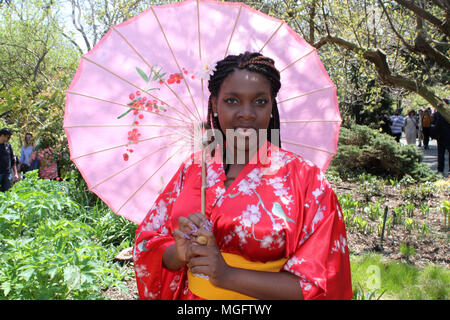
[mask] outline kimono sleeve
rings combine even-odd
[[[351,281],[351,273],[345,226],[337,198],[325,176],[319,169],[315,168],[313,171],[304,176],[306,189],[302,192],[300,204],[304,207],[299,209],[303,222],[297,241],[296,249],[284,266],[285,270],[298,276],[302,292],[305,299],[351,299],[353,295]]]
[[[163,191],[159,196],[150,210],[136,231],[135,244],[133,254],[137,285],[140,299],[173,299],[181,276],[181,271],[172,271],[163,267],[162,258],[165,249],[175,243],[174,237],[172,235],[172,229],[170,219],[173,203],[181,191],[184,175],[184,165],[182,165]]]

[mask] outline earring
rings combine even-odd
[[[271,113],[270,118],[273,118],[273,114],[272,115]]]
[[[217,118],[219,116],[217,115],[219,114],[215,113],[214,112],[213,117]]]

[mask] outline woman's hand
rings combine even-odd
[[[207,240],[206,245],[200,245],[194,242],[192,244],[188,249],[187,254],[188,266],[193,274],[203,274],[208,276],[211,283],[216,286],[222,287],[230,275],[232,268],[226,264],[217,246],[214,234],[210,231],[204,228],[199,228],[193,235],[198,236],[204,236]]]
[[[181,261],[185,263],[187,262],[186,253],[187,249],[191,246],[193,242],[198,242],[194,234],[200,229],[209,230],[211,229],[211,225],[209,221],[205,216],[200,213],[195,213],[185,217],[179,217],[178,224],[179,228],[174,230],[173,234],[176,242],[176,248],[177,258]]]

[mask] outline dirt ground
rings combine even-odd
[[[425,236],[418,227],[409,233],[403,224],[396,224],[392,226],[389,234],[385,231],[384,240],[381,247],[378,232],[378,221],[370,221],[362,210],[357,210],[356,215],[364,218],[372,231],[364,233],[347,230],[348,245],[350,253],[355,256],[371,252],[378,252],[388,259],[403,262],[407,262],[421,268],[430,263],[450,267],[450,249],[448,225],[444,228],[444,216],[439,207],[443,200],[450,200],[450,187],[445,191],[439,192],[421,202],[427,204],[430,209],[428,214],[421,214],[419,204],[415,206],[413,219],[416,226],[422,226],[424,221],[429,231]],[[370,200],[373,204],[381,198],[383,202],[382,207],[389,206],[388,217],[393,214],[393,209],[409,202],[401,195],[401,189],[385,185],[383,191],[377,196],[373,196]],[[126,290],[120,290],[116,288],[110,288],[104,291],[105,298],[116,300],[131,300],[138,299],[136,281],[133,277],[124,282]],[[350,194],[353,200],[362,201],[365,199],[358,190],[359,183],[351,182],[332,182],[333,188],[337,195]],[[400,250],[401,243],[407,243],[415,249],[415,254],[409,257],[405,257]],[[128,262],[129,267],[132,268],[132,262]]]
[[[408,262],[416,266],[421,268],[430,263],[449,267],[450,261],[450,250],[448,221],[446,228],[444,225],[444,215],[440,208],[442,201],[450,199],[450,190],[448,187],[445,191],[435,193],[432,197],[428,197],[423,203],[428,205],[429,209],[429,214],[423,214],[420,210],[420,204],[415,204],[413,220],[416,227],[409,233],[404,224],[394,224],[391,229],[389,234],[385,231],[382,248],[379,247],[380,237],[378,234],[378,221],[371,221],[361,211],[357,214],[365,218],[369,226],[373,227],[374,232],[365,234],[358,232],[351,232],[347,229],[348,244],[350,253],[354,255],[359,255],[370,252],[378,252],[387,258],[401,262]],[[393,209],[402,205],[410,203],[410,201],[406,201],[401,194],[401,189],[389,186],[385,186],[383,192],[383,201],[382,208],[388,207],[388,218],[394,214]],[[358,193],[357,189],[358,185],[354,183],[342,182],[332,183],[336,194],[351,194],[353,199],[359,201],[363,201],[363,197]],[[407,258],[400,253],[400,246],[403,243],[407,243],[415,249],[415,254]],[[429,230],[427,234],[423,235],[420,227],[424,223]],[[371,198],[373,202],[380,200],[380,196]]]

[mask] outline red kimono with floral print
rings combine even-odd
[[[226,190],[224,183],[226,176],[221,161],[208,160],[207,169],[206,214],[212,223],[218,247],[221,251],[240,255],[248,260],[262,262],[288,258],[282,269],[296,275],[305,299],[351,299],[352,292],[349,257],[346,234],[343,218],[337,198],[322,171],[310,162],[268,143],[269,149],[268,156],[257,161],[256,155]],[[165,249],[175,243],[172,233],[177,226],[178,217],[200,212],[201,166],[191,157],[187,162],[183,163],[136,231],[136,241],[133,255],[140,299],[200,299],[188,289],[187,267],[177,271],[171,271],[162,266],[162,256]]]

